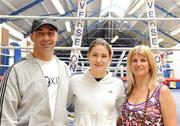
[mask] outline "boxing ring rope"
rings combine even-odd
[[[0,67],[9,67],[9,65],[4,65],[0,64]]]
[[[58,50],[76,50],[87,51],[88,49],[88,47],[79,47],[81,48],[77,47],[79,48],[75,47],[56,47],[53,49]],[[24,49],[34,49],[31,47],[27,47],[23,46],[25,47],[13,46],[15,47],[11,46],[0,46],[0,49],[14,49],[18,48],[19,50],[19,48]],[[171,82],[180,82],[180,79],[170,78],[164,78],[163,80],[163,84],[167,85],[168,84]],[[180,51],[180,49],[178,48],[159,48],[159,51]],[[113,47],[112,50],[115,51],[121,51],[126,50],[128,51],[132,48],[127,48]],[[122,77],[120,78],[124,81],[127,81],[127,77]],[[152,51],[156,51],[158,49],[151,48]],[[7,67],[9,66],[6,65],[0,65],[0,66]],[[2,78],[4,77],[0,76],[0,80],[2,80]],[[1,53],[0,55],[6,55],[8,54],[3,54]],[[123,70],[125,69],[124,67]]]
[[[170,83],[171,82],[180,82],[180,79],[170,78],[164,78],[163,82],[162,80],[163,84],[167,84],[166,85]]]
[[[58,50],[67,50],[65,51],[70,50],[76,50],[87,51],[88,49],[88,47],[56,47],[53,49]],[[4,48],[9,49],[33,49],[33,47],[27,47],[23,46],[25,47],[21,46],[22,47],[16,46],[18,47],[14,46],[15,47],[11,46],[0,46],[0,49],[6,49]],[[159,51],[180,51],[180,48],[158,48]],[[127,48],[117,47],[112,47],[112,50],[115,51],[120,51],[127,50],[127,51],[131,50],[131,48]],[[151,48],[152,51],[157,51],[157,49]]]
[[[7,54],[0,53],[1,56],[9,56],[11,55]]]
[[[171,82],[180,82],[180,79],[170,78],[163,78],[163,79],[162,83],[166,85],[167,85]],[[127,77],[120,77],[123,81],[127,81]]]

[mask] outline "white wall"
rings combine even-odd
[[[172,66],[174,70],[174,75],[175,79],[180,79],[180,44],[178,44],[174,47],[172,47],[177,49],[178,47],[179,51],[173,51],[173,54],[171,58],[173,61]]]

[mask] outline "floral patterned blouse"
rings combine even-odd
[[[160,90],[163,85],[161,84],[159,84],[156,88],[151,96],[150,96],[148,101],[147,102],[147,108],[145,118],[142,125],[141,126],[163,126],[163,120],[162,115],[160,109],[160,103],[159,98],[160,94]],[[126,118],[126,122],[122,125],[129,126],[140,126],[142,120],[142,115],[144,110],[145,102],[140,103],[138,104],[134,104],[127,102],[126,103],[124,102],[125,105],[124,109],[124,113],[123,110],[123,106],[121,110],[122,116],[124,118]]]

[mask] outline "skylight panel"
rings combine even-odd
[[[119,17],[123,17],[129,6],[132,0],[102,0],[101,7],[101,11],[100,16],[103,16],[105,13],[110,12],[114,13],[115,15]]]

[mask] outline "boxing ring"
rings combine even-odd
[[[127,77],[123,76],[126,72],[124,71],[126,71],[126,67],[122,67],[121,65],[119,66],[113,67],[109,67],[109,69],[113,70],[113,72],[117,71],[121,73],[119,74],[121,79],[125,82],[127,81]],[[168,86],[172,86],[170,84],[174,82],[175,83],[180,84],[180,80],[179,78],[169,77],[164,77],[162,81],[162,83]],[[72,50],[87,51],[88,49],[88,47],[55,47],[55,50]],[[3,49],[12,49],[16,50],[27,49],[27,50],[32,49],[32,47],[28,47],[27,45],[27,47],[13,46],[1,46],[0,48]],[[180,49],[178,48],[159,48],[160,51],[180,51]],[[132,48],[112,48],[113,52],[118,51],[128,51]],[[1,55],[1,60],[3,57],[2,57],[3,55],[5,59],[6,61],[8,57],[13,57],[15,56],[11,56],[6,53],[5,54],[1,53],[0,55]],[[1,68],[4,67],[2,68],[7,68],[9,67],[8,64],[0,64]],[[82,71],[86,69],[87,67],[80,66],[79,70],[80,68]],[[2,74],[0,77],[0,80],[2,80],[3,76]],[[156,51],[155,49],[151,49],[152,51]],[[14,63],[19,60],[17,59],[18,60],[14,60]],[[70,58],[68,62],[72,62],[70,60]],[[123,57],[122,55],[121,59]],[[177,87],[180,88],[180,86]],[[20,55],[19,53],[18,56]],[[80,60],[79,62],[81,62]],[[86,62],[88,62],[87,60]],[[20,60],[20,57],[19,58]],[[112,60],[113,62],[113,59]]]

